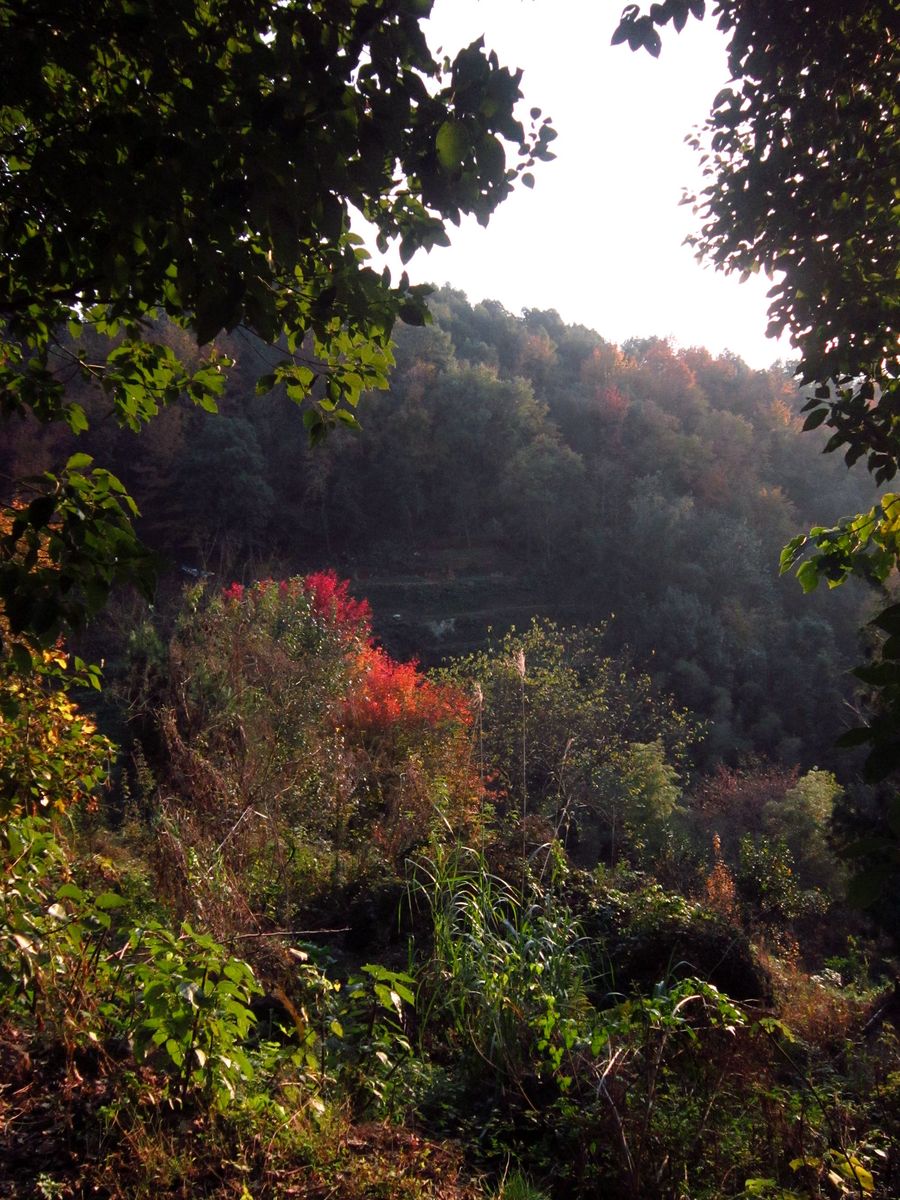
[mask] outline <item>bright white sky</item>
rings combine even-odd
[[[679,346],[704,345],[715,354],[729,348],[755,368],[791,355],[789,344],[765,339],[767,280],[753,277],[745,285],[700,266],[682,240],[698,223],[689,206],[678,206],[683,187],[700,179],[696,158],[683,137],[705,118],[713,98],[727,80],[724,41],[711,20],[690,21],[679,36],[668,26],[659,60],[609,43],[625,0],[437,0],[427,31],[431,46],[451,55],[484,33],[487,50],[495,49],[502,65],[523,68],[524,118],[532,105],[551,117],[559,136],[552,145],[557,160],[536,166],[534,190],[520,189],[500,207],[485,230],[472,221],[450,230],[452,246],[417,255],[407,267],[412,281],[446,282],[466,292],[471,302],[493,297],[515,314],[523,308],[556,309],[566,322],[584,324],[617,344],[632,336],[671,336]]]

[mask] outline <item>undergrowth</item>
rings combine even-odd
[[[231,590],[205,604],[196,591],[175,629],[164,672],[141,669],[140,742],[117,801],[40,803],[9,803],[0,831],[0,1118],[3,1140],[0,1195],[20,1197],[358,1197],[657,1200],[885,1198],[900,1194],[900,1058],[885,948],[848,917],[841,951],[833,928],[801,947],[814,912],[841,921],[840,897],[816,886],[828,846],[794,854],[784,835],[832,795],[828,779],[790,777],[766,809],[767,832],[714,841],[711,862],[692,836],[680,777],[685,721],[671,717],[671,742],[625,738],[605,706],[593,641],[533,627],[521,655],[477,661],[485,686],[467,691],[466,665],[434,682],[372,646],[366,611],[328,574],[305,581]],[[46,702],[47,691],[17,689],[17,720]],[[53,742],[53,761],[65,763],[80,747]],[[644,692],[616,685],[637,712]],[[499,769],[485,760],[486,745],[497,747]],[[719,779],[716,796],[745,783]]]

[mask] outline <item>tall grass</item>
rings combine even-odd
[[[571,1047],[575,1018],[588,1008],[585,992],[586,960],[580,948],[581,934],[571,914],[563,907],[529,905],[513,887],[490,871],[481,853],[463,847],[440,852],[419,866],[416,890],[427,901],[432,919],[433,951],[425,985],[430,997],[424,1008],[425,1021],[438,1020],[453,1031],[457,1039],[495,1072],[498,1079],[522,1090],[528,1079],[559,1068],[564,1047]]]

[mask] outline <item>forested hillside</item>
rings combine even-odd
[[[875,496],[868,478],[821,454],[825,437],[801,433],[800,403],[789,366],[754,372],[730,355],[714,359],[702,349],[674,350],[662,339],[613,345],[586,328],[565,325],[553,311],[512,315],[490,301],[474,306],[448,288],[435,296],[433,326],[399,329],[390,391],[366,397],[362,435],[339,429],[312,450],[290,401],[280,394],[254,398],[252,379],[276,355],[247,334],[220,339],[219,348],[238,362],[217,416],[176,404],[135,437],[106,424],[77,441],[120,475],[144,512],[141,535],[164,556],[172,580],[184,565],[224,582],[332,565],[357,578],[377,606],[379,634],[392,650],[430,662],[478,647],[488,627],[503,629],[539,613],[584,625],[610,621],[610,644],[629,648],[660,686],[710,722],[699,762],[736,764],[753,753],[790,765],[833,764],[832,742],[848,722],[849,669],[859,655],[856,630],[870,602],[863,589],[805,598],[794,581],[777,577],[778,552],[797,531],[869,506]],[[49,463],[39,429],[26,427],[5,443],[2,467],[14,478]],[[176,329],[164,333],[183,352]]]

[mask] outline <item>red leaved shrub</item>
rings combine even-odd
[[[356,600],[349,595],[349,580],[339,580],[334,569],[308,574],[302,581],[303,590],[310,600],[313,611],[318,615],[331,620],[337,627],[350,636],[369,638],[371,633],[371,609],[367,599]],[[285,587],[294,581],[287,581],[280,586]]]
[[[447,684],[437,684],[421,674],[415,659],[402,664],[393,659],[381,648],[370,643],[358,654],[356,661],[356,680],[345,702],[345,721],[362,730],[384,730],[397,723],[407,726],[422,725],[436,727],[450,720],[468,726],[472,719],[471,709],[461,691]]]

